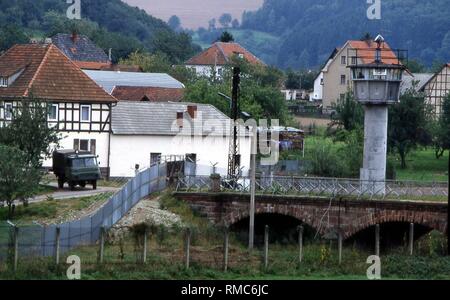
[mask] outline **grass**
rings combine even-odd
[[[64,218],[64,217],[87,208],[99,201],[103,201],[109,197],[112,193],[106,193],[87,197],[62,200],[56,200],[50,197],[47,200],[36,203],[31,203],[26,207],[22,205],[16,207],[14,215],[11,221],[15,223],[19,223],[21,224],[33,222],[47,221],[58,218]],[[0,221],[6,221],[8,218],[8,208],[3,206],[0,210]]]
[[[434,148],[430,147],[431,148],[418,148],[407,155],[407,169],[401,169],[401,162],[398,155],[390,154],[388,156],[389,161],[393,164],[396,172],[396,179],[399,180],[426,181],[431,182],[431,181],[442,182],[448,181],[448,152],[445,153],[444,156],[439,159],[436,158]],[[306,151],[308,154],[308,144],[310,145],[319,139],[323,139],[323,132],[318,136],[310,136],[305,139]],[[335,147],[341,147],[343,143],[334,143]]]
[[[402,170],[400,159],[396,156],[390,156],[390,161],[394,164],[396,171],[398,180],[434,181],[448,181],[448,156],[447,152],[441,159],[436,159],[434,149],[432,148],[422,148],[412,151],[407,157],[407,168]]]

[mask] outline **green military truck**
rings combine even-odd
[[[97,187],[97,180],[101,179],[101,175],[99,166],[97,162],[97,157],[89,152],[70,150],[55,150],[53,153],[53,166],[52,170],[58,179],[58,187],[62,189],[66,181],[69,185],[70,189],[74,190],[77,185],[84,187],[88,184],[92,184],[94,191]]]

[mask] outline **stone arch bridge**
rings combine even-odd
[[[355,234],[373,225],[391,222],[405,222],[417,224],[446,233],[448,228],[447,219],[447,203],[415,201],[383,200],[361,200],[308,196],[290,196],[256,195],[256,214],[274,213],[293,217],[317,230],[322,234],[327,230],[341,230],[344,239],[350,238]],[[175,192],[175,197],[184,201],[195,211],[206,217],[215,224],[229,226],[249,216],[250,194],[199,192]]]

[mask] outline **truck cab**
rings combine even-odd
[[[70,189],[74,190],[77,185],[84,187],[88,184],[92,184],[94,191],[97,187],[97,180],[101,179],[100,169],[97,161],[97,157],[89,152],[70,150],[55,150],[53,154],[53,171],[58,179],[58,187],[62,189],[66,181],[69,185]]]

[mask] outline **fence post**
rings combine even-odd
[[[380,225],[378,224],[376,224],[375,231],[375,254],[378,256],[380,256]]]
[[[302,226],[298,226],[298,234],[299,252],[299,262],[301,263],[303,259],[303,241],[304,227]]]
[[[414,223],[412,223],[410,224],[409,237],[409,251],[411,256],[413,255],[414,245]]]
[[[146,225],[144,232],[143,247],[143,261],[142,259],[143,264],[145,264],[147,260],[147,244],[148,230]]]
[[[186,229],[185,238],[185,261],[186,269],[189,269],[190,261],[190,251],[191,229],[189,228]]]
[[[228,263],[229,245],[229,232],[228,228],[225,228],[224,235],[224,247],[223,252],[224,250],[223,259],[224,259],[223,266],[224,272],[227,272],[228,268]]]
[[[269,226],[267,225],[265,226],[264,241],[264,266],[266,270],[268,266],[268,260],[269,236]]]
[[[60,259],[60,227],[56,227],[55,247],[55,261],[56,265],[59,265]]]
[[[339,262],[339,266],[342,262],[342,254],[343,238],[342,233],[339,229],[338,238],[338,250]]]
[[[19,227],[15,226],[14,227],[14,236],[13,234],[14,240],[14,272],[16,272],[18,267],[19,246]]]
[[[104,252],[105,234],[105,228],[102,226],[100,229],[100,234],[99,257],[98,261],[101,265],[103,263],[104,257]]]

